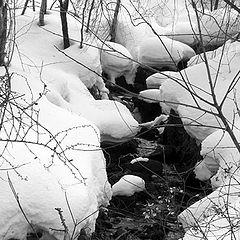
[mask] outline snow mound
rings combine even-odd
[[[116,183],[112,186],[113,197],[114,196],[131,196],[135,194],[133,193],[144,191],[145,189],[145,182],[141,177],[133,175],[125,175]]]
[[[139,130],[138,122],[134,119],[129,110],[122,104],[116,101],[108,100],[95,100],[88,91],[86,87],[76,76],[62,72],[63,71],[59,71],[54,74],[47,72],[44,74],[48,90],[47,95],[48,100],[57,105],[63,108],[76,113],[84,117],[96,125],[100,130],[101,137],[101,141],[112,143],[126,141],[130,139],[136,135]]]
[[[222,121],[216,116],[217,112],[213,104],[213,100],[209,83],[209,76],[206,66],[204,62],[180,71],[182,72],[177,72],[166,81],[160,86],[160,101],[177,112],[180,116],[184,124],[184,127],[188,133],[199,141],[203,141],[207,136],[216,131],[216,128],[223,127]],[[217,55],[215,58],[208,61],[211,80],[214,85],[214,90],[218,104],[220,104],[223,99],[222,109],[223,113],[230,124],[238,119],[237,110],[235,103],[239,101],[239,82],[236,82],[232,88],[231,85],[238,73],[239,69],[239,62],[240,56],[239,52],[240,44],[234,41],[231,45],[225,52],[223,48],[223,55]],[[215,81],[216,76],[217,80]]]
[[[111,42],[104,42],[100,48],[100,56],[102,68],[104,72],[108,74],[109,78],[109,80],[113,83],[115,83],[115,79],[118,77],[123,76],[125,77],[127,83],[133,85],[135,73],[134,63],[131,61],[132,57],[129,51],[123,46],[117,43]]]
[[[139,45],[138,60],[141,64],[149,66],[159,68],[157,69],[167,68],[174,71],[177,71],[179,62],[184,60],[188,60],[196,54],[193,49],[187,45],[183,43],[173,40],[164,36],[160,37],[155,36],[153,37],[145,38],[143,42]]]
[[[239,227],[232,227],[234,226],[238,226],[237,221],[240,215],[239,193],[240,187],[239,183],[240,177],[239,165],[240,163],[240,156],[238,151],[230,136],[226,131],[218,130],[206,138],[202,143],[201,155],[204,157],[203,161],[209,166],[214,166],[210,163],[217,163],[218,167],[215,165],[215,171],[217,171],[214,176],[206,174],[205,170],[209,171],[208,167],[204,169],[198,169],[199,175],[205,180],[211,177],[211,181],[214,191],[209,195],[190,206],[179,215],[179,219],[186,231],[186,233],[183,239],[185,240],[190,239],[201,239],[199,238],[215,239],[224,235],[224,239],[230,239],[234,238],[238,239],[240,231]],[[240,139],[240,130],[236,128],[233,132],[238,142]],[[240,125],[239,121],[235,123],[238,128]]]
[[[190,46],[197,45],[200,41],[203,46],[218,46],[222,45],[225,41],[234,37],[239,31],[239,14],[233,9],[228,5],[224,7],[213,11],[198,11],[198,20],[192,8],[187,8],[191,11],[188,13],[181,13],[178,17],[178,9],[172,11],[174,12],[173,16],[174,20],[164,28],[165,35],[172,39],[182,42]]]
[[[147,22],[142,21],[139,17],[139,13],[135,13],[136,17],[134,20],[133,15],[135,14],[129,15],[129,12],[134,11],[130,6],[128,10],[126,10],[123,8],[118,17],[118,22],[116,32],[116,42],[121,44],[126,47],[131,54],[134,60],[138,61],[138,56],[139,46],[146,38],[153,37],[157,34],[162,35],[164,34],[164,28],[158,25],[154,18],[151,18],[146,16]]]
[[[184,22],[177,22],[173,24],[169,24],[169,25],[165,27],[165,35],[170,38],[177,41],[184,43],[190,46],[192,46],[198,42],[197,37],[196,35],[198,34],[197,27],[196,23],[195,23],[192,21],[188,21]]]
[[[41,27],[38,26],[38,15],[35,16],[32,11],[28,11],[23,15],[17,16],[16,20],[17,26],[16,42],[18,46],[19,51],[15,51],[14,57],[11,64],[22,66],[23,70],[31,72],[36,71],[40,72],[44,69],[51,69],[53,66],[56,71],[61,70],[77,75],[81,81],[85,84],[87,88],[91,88],[96,85],[104,99],[108,92],[101,76],[102,68],[101,70],[100,55],[98,49],[97,42],[90,37],[85,36],[86,40],[81,49],[79,43],[81,24],[74,17],[68,16],[69,37],[72,39],[70,47],[64,50],[62,44],[62,33],[59,12],[55,11],[49,11],[45,16],[45,26]],[[25,54],[21,54],[23,50]]]
[[[129,163],[133,164],[137,162],[148,162],[149,160],[149,158],[137,157],[139,158],[136,158],[130,161],[132,162]]]
[[[161,73],[157,73],[153,74],[146,79],[146,84],[148,89],[152,89],[151,88],[155,89],[159,89],[159,88],[162,84],[164,82],[170,77],[171,77],[172,73],[174,75],[175,72],[169,71],[162,71]]]
[[[18,76],[12,83],[13,93],[15,97],[7,107],[7,111],[4,117],[4,129],[1,129],[1,136],[0,147],[1,151],[0,184],[1,191],[0,200],[1,204],[0,239],[25,239],[27,233],[34,230],[48,232],[58,240],[72,236],[77,238],[81,229],[85,229],[89,235],[95,230],[95,224],[99,209],[103,205],[107,206],[111,196],[111,189],[107,179],[105,161],[100,145],[100,137],[99,130],[87,120],[75,114],[58,107],[49,102],[44,95],[39,95],[37,89],[28,89],[29,94],[23,95],[24,91],[29,85]],[[68,229],[67,233],[58,230],[63,229],[63,220]],[[40,99],[34,98],[34,94],[38,95]]]
[[[231,39],[234,35],[238,34],[240,30],[240,26],[239,13],[228,5],[226,7],[218,9],[208,13],[209,14],[203,14],[200,20],[200,26],[202,37],[203,43],[202,43],[204,46],[211,45],[219,46],[225,42],[226,40]]]

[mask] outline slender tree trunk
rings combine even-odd
[[[214,10],[218,9],[219,1],[220,0],[215,0],[214,9]]]
[[[111,42],[115,42],[116,34],[116,30],[118,18],[118,14],[120,9],[121,1],[122,0],[117,0],[116,6],[115,8],[114,15],[112,23],[110,30],[110,34],[111,38],[110,40]]]
[[[89,28],[90,24],[91,16],[94,6],[95,0],[92,0],[91,6],[89,12],[87,24],[86,29],[87,34],[89,32]]]
[[[64,49],[68,48],[70,45],[69,35],[68,32],[67,15],[68,8],[69,2],[69,0],[64,0],[64,2],[61,0],[59,0],[60,6],[60,14],[62,26],[63,41],[64,45]]]
[[[45,25],[44,20],[44,14],[46,14],[47,6],[47,0],[42,0],[40,9],[39,18],[39,26],[43,26]]]
[[[6,3],[2,0],[0,0],[0,66],[4,65],[5,63],[5,56],[6,54],[5,49],[7,38],[7,8]]]

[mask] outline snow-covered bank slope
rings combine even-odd
[[[240,229],[238,224],[240,212],[239,192],[240,170],[239,172],[240,155],[229,134],[222,130],[218,130],[209,136],[203,141],[201,153],[203,160],[199,163],[195,170],[197,177],[203,180],[208,180],[211,176],[211,181],[214,191],[209,195],[190,206],[179,215],[179,219],[186,231],[183,240],[202,239],[239,239],[240,235]],[[234,134],[238,141],[240,141],[239,122],[235,122],[235,126],[239,128],[234,130]],[[210,174],[210,167],[212,167],[213,172]]]
[[[69,48],[62,50],[62,37],[57,34],[61,34],[61,30],[59,12],[50,11],[45,17],[46,25],[40,28],[37,24],[38,13],[36,16],[29,10],[24,16],[17,16],[17,24],[18,22],[17,42],[19,51],[16,51],[12,62],[12,67],[23,68],[24,74],[35,72],[37,77],[47,84],[48,92],[47,97],[53,103],[76,113],[88,119],[95,124],[100,129],[101,141],[114,142],[120,142],[128,140],[137,134],[139,129],[137,121],[133,118],[129,110],[123,104],[105,99],[103,100],[95,100],[86,89],[96,85],[103,97],[106,98],[107,90],[101,77],[100,53],[96,43],[90,37],[88,42],[84,44],[84,48],[80,50],[78,42],[74,42]],[[71,38],[78,40],[80,35],[80,23],[69,16],[68,18],[69,24],[69,34]]]
[[[1,162],[0,167],[0,186],[1,192],[0,199],[1,205],[0,212],[1,216],[0,223],[0,238],[5,240],[10,238],[19,239],[26,237],[27,232],[33,232],[33,228],[37,231],[47,231],[59,240],[63,239],[63,235],[77,236],[83,227],[89,234],[94,230],[99,207],[103,205],[107,205],[111,197],[111,189],[107,179],[105,161],[100,145],[100,137],[99,130],[89,121],[75,114],[58,107],[49,102],[44,95],[44,87],[31,75],[26,79],[19,73],[13,75],[11,84],[12,90],[11,100],[7,106],[3,126],[0,133]],[[59,211],[61,211],[69,232],[64,234],[63,227]]]
[[[232,42],[225,50],[223,47],[223,54],[216,55],[213,59],[208,59],[207,67],[205,62],[191,66],[179,72],[174,72],[169,75],[169,78],[161,83],[160,89],[158,97],[156,97],[156,91],[154,98],[158,100],[165,110],[171,108],[175,110],[180,116],[187,132],[201,142],[211,133],[224,126],[218,115],[218,113],[214,105],[213,96],[215,96],[218,104],[221,105],[221,109],[223,114],[230,124],[238,119],[237,111],[239,99],[239,63],[240,57],[239,53],[240,45],[238,42]],[[144,94],[148,91],[147,89]]]

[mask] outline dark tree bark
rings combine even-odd
[[[119,9],[120,11],[121,0],[117,0],[116,6],[115,8],[114,15],[112,23],[110,30],[110,34],[111,38],[110,40],[111,42],[115,42],[116,34],[117,21],[118,17]]]
[[[214,6],[214,10],[218,9],[219,1],[220,0],[215,0]]]
[[[92,0],[91,6],[89,12],[87,24],[86,28],[86,32],[89,32],[89,28],[90,24],[91,16],[94,6],[95,0]]]
[[[60,6],[60,14],[62,26],[63,41],[64,45],[64,49],[68,48],[70,45],[69,35],[68,32],[67,15],[68,8],[69,2],[69,0],[63,0],[65,1],[59,0]]]
[[[46,14],[47,6],[47,0],[42,0],[40,9],[39,18],[39,26],[43,26],[45,25],[44,20],[44,14]]]
[[[0,0],[0,66],[3,66],[5,63],[5,56],[6,54],[5,49],[7,38],[7,7],[6,3],[2,0]]]

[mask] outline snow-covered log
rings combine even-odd
[[[135,194],[133,193],[144,191],[145,189],[145,182],[141,177],[133,175],[124,175],[119,181],[112,186],[113,196],[131,196]]]

